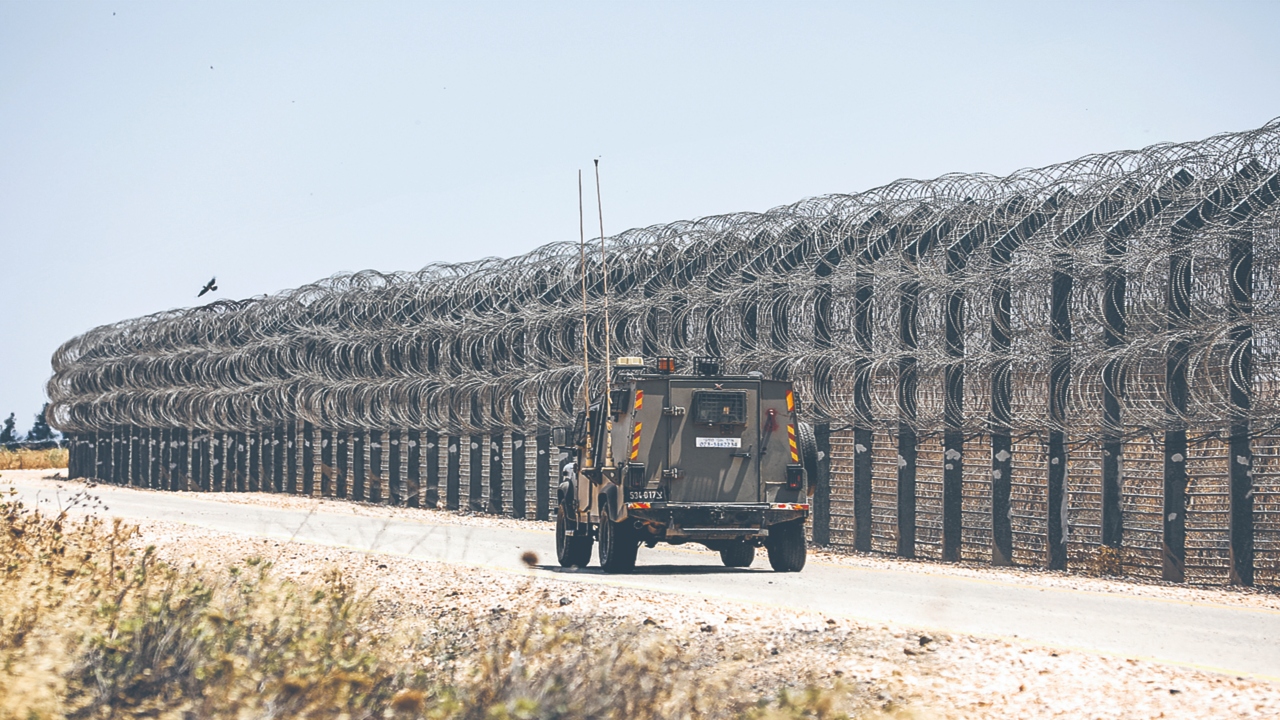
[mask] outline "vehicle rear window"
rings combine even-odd
[[[736,424],[745,425],[747,420],[747,393],[743,391],[695,391],[693,400],[694,412],[694,423],[699,424]]]

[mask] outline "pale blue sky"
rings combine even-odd
[[[1100,152],[1257,127],[1280,114],[1280,2],[779,2],[627,3],[0,2],[0,417],[16,411],[23,429],[43,402],[51,352],[63,341],[95,325],[196,302],[194,295],[211,274],[219,277],[219,297],[239,298],[293,287],[346,269],[416,269],[430,262],[508,256],[577,236],[576,171],[602,157],[606,231],[741,210],[762,210],[818,194],[861,191],[903,177],[930,177],[953,171],[1008,172]]]

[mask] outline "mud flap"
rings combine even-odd
[[[606,512],[608,519],[614,522],[621,522],[627,519],[628,515],[627,507],[623,501],[619,486],[607,482],[601,489],[600,493],[602,509]]]

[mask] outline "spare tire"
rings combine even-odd
[[[810,492],[818,484],[818,448],[815,433],[812,425],[805,422],[798,422],[799,450],[806,477],[806,492]]]

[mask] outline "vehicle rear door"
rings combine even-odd
[[[759,396],[758,383],[751,381],[692,380],[672,380],[668,409],[669,463],[672,473],[668,484],[670,501],[677,503],[752,503],[761,501],[758,466],[759,426]]]

